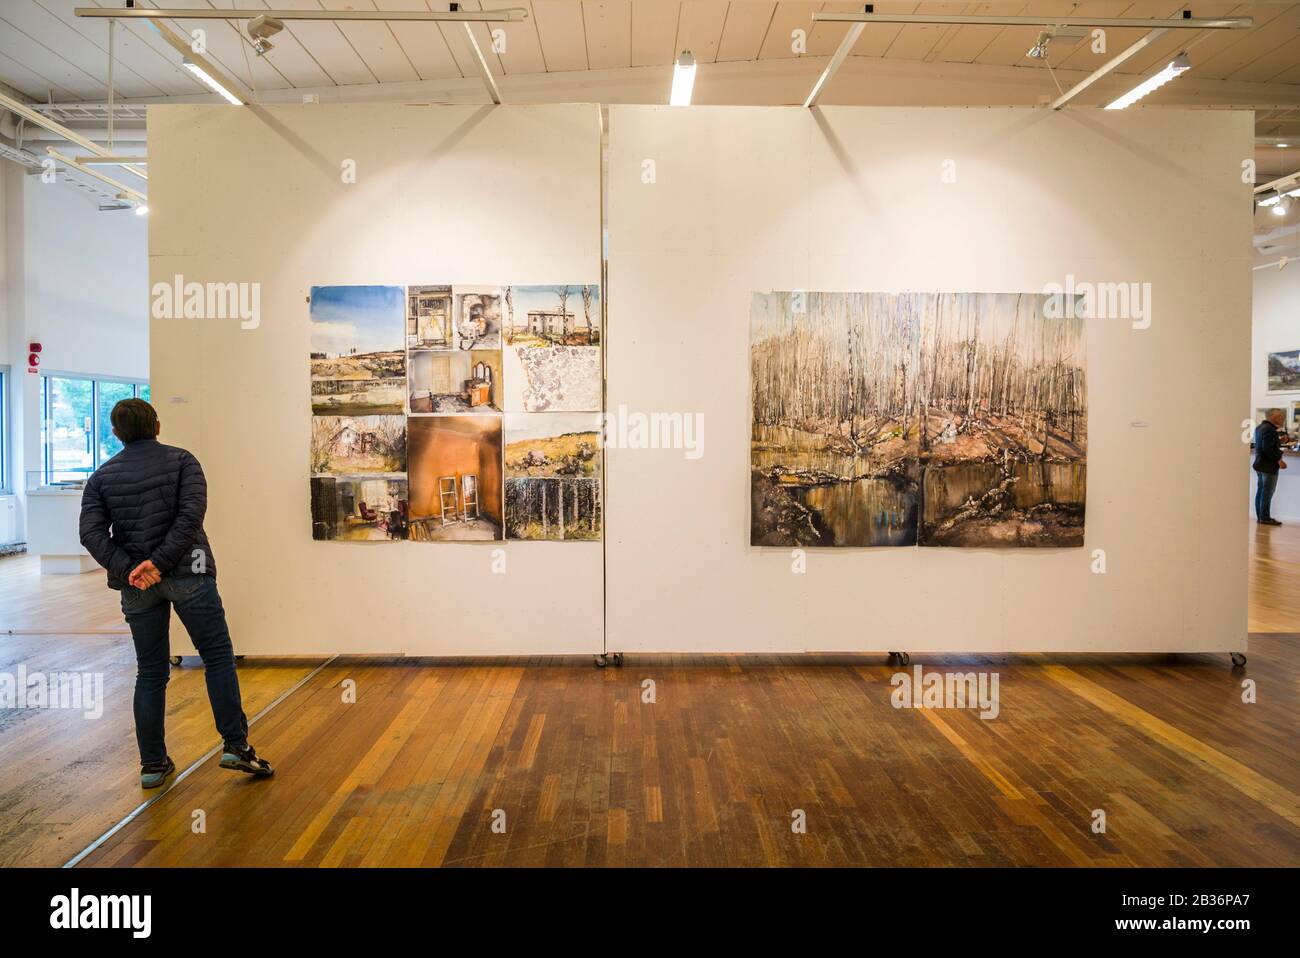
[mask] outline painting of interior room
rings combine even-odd
[[[450,285],[407,286],[406,333],[406,343],[409,348],[455,349],[452,316],[452,289]]]
[[[310,356],[312,412],[323,415],[367,415],[404,412],[405,402],[405,354],[402,337],[402,287],[381,286],[313,286],[310,291]]]
[[[453,311],[452,348],[467,350],[501,349],[501,337],[502,287],[454,286],[453,291]]]
[[[506,404],[507,411],[551,412],[570,411],[600,411],[602,398],[601,329],[599,286],[592,285],[505,286],[504,293]]]
[[[502,363],[500,350],[422,350],[411,350],[409,358],[410,412],[414,414],[500,413],[502,401]]]
[[[313,475],[344,475],[402,473],[406,471],[407,455],[406,417],[402,415],[377,415],[359,417],[313,416],[311,420],[310,471]]]
[[[1268,392],[1279,392],[1300,391],[1300,349],[1287,351],[1271,352],[1267,358],[1267,368]]]
[[[588,413],[510,413],[505,418],[505,512],[506,538],[563,541],[596,540],[602,536],[602,486],[601,415]]]
[[[751,309],[751,544],[787,546],[1081,546],[1086,478],[1086,391],[1084,326],[1068,302],[1050,310],[1043,294],[806,293],[754,293]]]
[[[408,502],[408,485],[405,477],[349,476],[317,476],[310,479],[312,526],[312,538],[317,540],[362,541],[397,541],[407,538]]]
[[[502,416],[459,415],[455,416],[413,416],[409,418],[410,464],[408,476],[410,495],[409,539],[420,541],[457,541],[498,540],[503,538]]]

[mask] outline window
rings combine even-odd
[[[11,488],[8,457],[10,430],[9,416],[10,412],[8,391],[10,382],[8,366],[0,365],[0,493],[8,492]]]
[[[136,387],[134,383],[100,382],[97,389],[97,405],[98,417],[96,433],[99,445],[99,462],[104,462],[122,449],[122,442],[112,433],[111,413],[114,406],[118,401],[135,397]]]
[[[95,379],[71,376],[47,375],[41,378],[43,477],[45,484],[83,480],[123,447],[113,434],[110,417],[113,406],[122,399],[137,397],[148,400],[149,384],[129,381]]]

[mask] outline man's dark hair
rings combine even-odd
[[[140,439],[152,439],[156,437],[158,419],[155,409],[147,402],[137,397],[118,401],[111,411],[111,423],[118,436],[125,445]]]

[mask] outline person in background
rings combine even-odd
[[[122,450],[92,474],[83,492],[79,540],[93,558],[108,571],[108,586],[121,592],[121,607],[132,632],[138,667],[134,698],[134,716],[141,761],[141,787],[159,787],[175,769],[164,740],[165,693],[170,673],[169,624],[173,606],[203,661],[207,691],[218,731],[225,742],[220,767],[263,777],[273,775],[273,767],[257,755],[247,740],[248,723],[243,711],[232,643],[215,581],[216,567],[203,526],[206,505],[206,481],[198,460],[188,451],[159,443],[160,424],[154,408],[142,399],[120,400],[111,411],[112,432],[123,444]]]
[[[1289,444],[1289,438],[1282,429],[1284,422],[1284,411],[1278,408],[1268,409],[1265,420],[1255,428],[1255,456],[1253,467],[1257,474],[1257,488],[1255,498],[1255,510],[1258,524],[1275,526],[1282,525],[1280,521],[1273,519],[1270,514],[1271,502],[1279,478],[1279,470],[1288,467],[1283,457],[1285,445]]]

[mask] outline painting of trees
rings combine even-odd
[[[911,544],[911,537],[893,535],[894,519],[915,525],[915,541],[928,545],[1076,545],[1082,543],[1087,401],[1084,327],[1082,319],[1045,317],[1042,294],[903,293],[756,293],[751,314],[752,434],[755,518],[752,539],[756,544],[884,544],[858,513],[886,518],[886,544]]]

